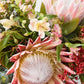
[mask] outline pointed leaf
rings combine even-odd
[[[74,44],[67,42],[69,43],[65,43],[66,46],[70,48],[75,48],[81,46],[83,46],[84,48],[84,44],[80,44],[76,43]]]
[[[80,74],[82,75],[79,75],[81,82],[84,83],[84,74]]]
[[[63,24],[62,27],[62,31],[64,35],[67,35],[73,32],[77,27],[79,23],[79,19],[77,18],[75,19],[74,19],[68,22]]]
[[[61,62],[60,55],[61,50],[63,46],[63,44],[59,44],[61,45],[58,45],[56,49],[57,59],[58,62]]]
[[[40,13],[46,14],[46,11],[44,3],[41,4]]]
[[[5,58],[5,65],[6,67],[9,61],[8,55],[6,55]]]
[[[7,44],[10,37],[10,35],[6,36],[0,43],[0,51],[1,51],[8,46]]]

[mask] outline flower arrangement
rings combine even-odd
[[[76,80],[80,79],[81,80],[81,84],[84,84],[84,0],[43,0],[42,4],[41,5],[40,12],[35,11],[36,1],[37,0],[0,0],[0,64],[4,67],[8,69],[6,75],[12,74],[13,72],[13,78],[11,84],[77,84],[78,82],[74,80]]]

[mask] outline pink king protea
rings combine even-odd
[[[18,47],[20,51],[20,52],[12,56],[10,59],[11,62],[15,62],[13,66],[11,67],[7,73],[8,74],[15,72],[14,73],[14,78],[13,76],[12,84],[65,84],[61,81],[62,80],[58,78],[58,75],[63,73],[64,69],[65,70],[70,73],[73,74],[74,74],[76,73],[62,63],[61,62],[57,62],[56,50],[54,48],[61,43],[61,40],[60,39],[53,42],[52,39],[46,38],[42,41],[41,40],[40,35],[33,43],[32,39],[29,39],[28,42],[27,46],[23,45],[20,45],[19,43]],[[71,58],[64,57],[64,55],[67,56],[67,55],[71,55],[71,53],[70,52],[66,52],[62,50],[60,54],[61,57],[63,62],[74,62],[74,60],[69,59]],[[70,83],[74,84],[72,80],[67,77],[66,80]]]
[[[81,21],[84,17],[84,0],[43,0],[43,2],[44,2],[47,13],[50,14],[59,15],[57,16],[61,19],[64,17],[65,22],[69,21],[75,18],[79,18],[80,20]]]

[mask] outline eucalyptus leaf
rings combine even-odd
[[[65,23],[61,26],[62,28],[63,35],[67,35],[73,32],[77,27],[79,23],[79,19],[77,18],[75,19],[74,19],[66,23]]]

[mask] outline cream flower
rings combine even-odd
[[[0,20],[0,22],[7,31],[10,27],[11,29],[11,26],[16,26],[17,24],[17,22],[14,22],[13,17],[13,13],[10,17],[10,19],[4,19]]]
[[[44,20],[31,19],[30,21],[29,28],[31,31],[36,31],[40,34],[38,35],[41,35],[41,38],[44,38],[45,37],[45,33],[46,31],[50,31],[50,26],[49,28],[50,24]]]
[[[61,19],[64,17],[65,22],[69,21],[75,18],[79,18],[80,20],[81,21],[84,17],[84,0],[47,0],[43,0],[44,3],[46,8],[47,13],[50,14],[59,15],[57,16]],[[54,3],[52,2],[54,1]]]
[[[0,0],[0,12],[5,12],[6,11],[4,7],[4,2],[3,4]]]

